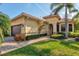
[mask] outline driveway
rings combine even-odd
[[[15,37],[5,37],[5,41],[3,42],[10,42],[15,41],[14,38]]]
[[[19,48],[22,48],[23,47],[31,44],[34,43],[41,41],[44,41],[50,39],[47,37],[43,37],[36,39],[26,41],[28,40],[20,42],[18,42],[14,41],[14,38],[12,37],[8,38],[6,40],[6,43],[5,41],[2,45],[1,43],[0,49],[1,53],[0,54],[4,54],[11,51],[15,50]],[[10,42],[10,40],[11,40],[11,41]],[[13,41],[12,42],[12,40],[13,40]]]

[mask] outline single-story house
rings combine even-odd
[[[22,13],[11,20],[11,33],[12,35],[19,34],[23,34],[27,35],[34,34],[39,34],[40,27],[43,28],[46,27],[42,25],[45,23],[47,23],[41,19],[31,15],[27,14],[23,12],[24,13]],[[46,33],[46,30],[41,29],[41,33],[40,31],[41,34]],[[44,27],[42,27],[42,26],[43,26]]]
[[[63,19],[58,15],[51,15],[43,17],[46,21],[47,22],[49,23],[49,33],[52,34],[61,32],[65,32],[65,19]],[[67,27],[69,27],[66,29],[70,32],[74,32],[74,23],[75,21],[71,19],[68,19]]]
[[[65,25],[64,27],[65,22],[64,19],[60,19],[62,18],[58,15],[52,15],[46,16],[42,18],[41,19],[31,15],[23,12],[24,13],[22,13],[11,20],[11,24],[12,28],[11,26],[12,34],[13,35],[18,34],[22,34],[20,33],[27,35],[33,34],[37,34],[42,33],[42,34],[47,33],[47,34],[51,33],[52,34],[60,32],[64,32],[65,30]],[[74,31],[74,21],[70,19],[68,21],[68,30],[70,31]]]

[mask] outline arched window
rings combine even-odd
[[[59,34],[59,23],[57,23],[57,31]]]

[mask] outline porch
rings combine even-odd
[[[65,23],[56,23],[52,24],[49,24],[49,29],[48,33],[53,34],[64,32],[65,32]],[[74,32],[74,24],[72,23],[68,23],[67,26],[69,28],[67,28],[69,32]]]

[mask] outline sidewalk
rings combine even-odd
[[[11,42],[6,42],[1,45],[0,48],[1,54],[0,52],[1,55],[11,51],[15,50],[19,48],[21,48],[25,46],[29,45],[33,43],[37,43],[36,42],[48,40],[48,37],[42,37],[40,38],[27,41],[19,42],[13,42],[15,41]]]

